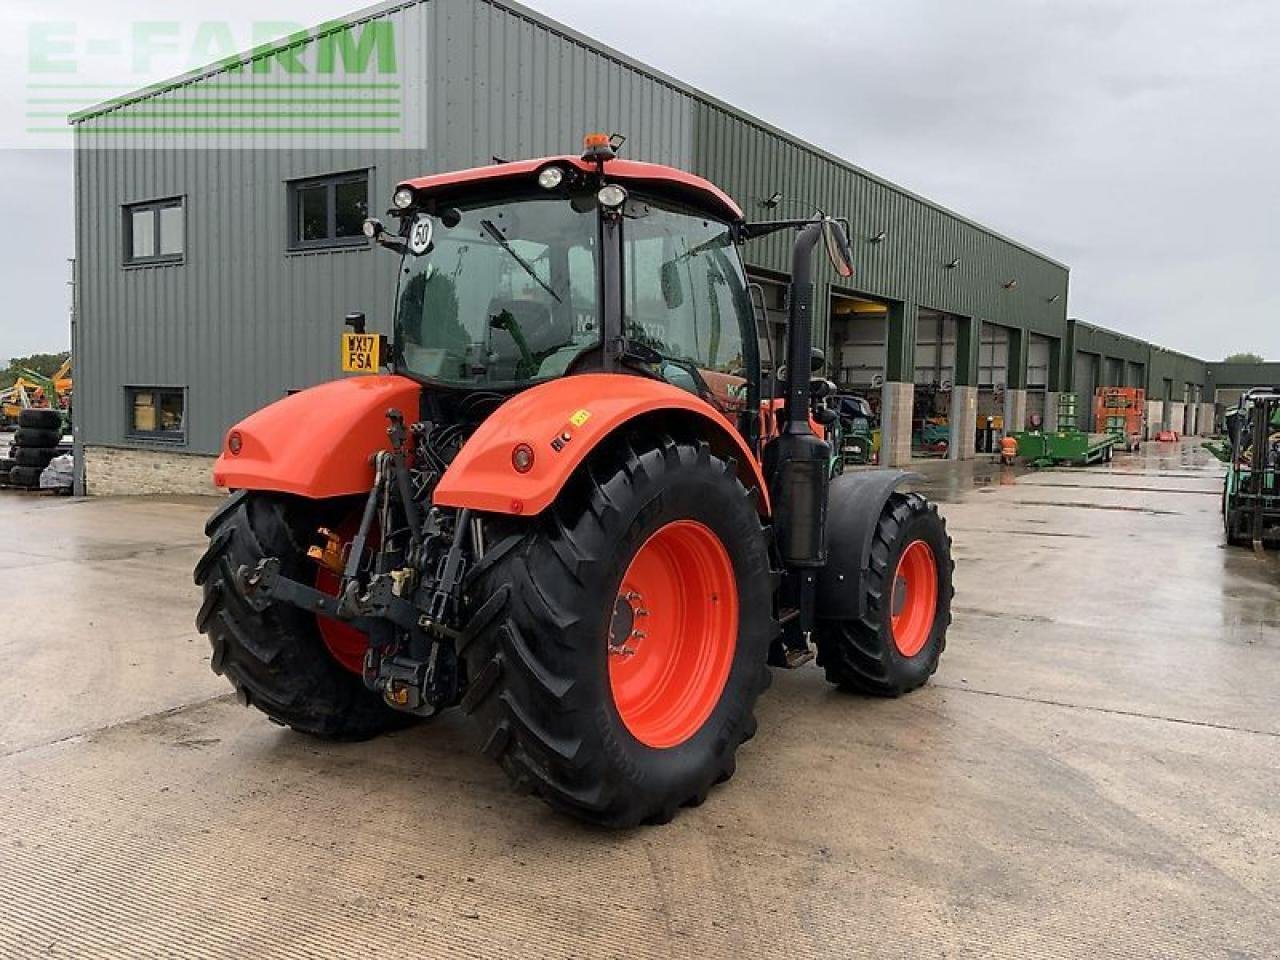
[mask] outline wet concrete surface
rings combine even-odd
[[[813,667],[779,675],[759,705],[760,734],[740,752],[737,776],[671,825],[614,835],[585,829],[507,791],[502,773],[474,752],[465,724],[454,717],[365,744],[326,745],[278,728],[235,703],[207,666],[207,646],[190,625],[199,598],[190,578],[210,500],[78,500],[0,494],[0,573],[5,581],[0,653],[0,956],[619,957],[1274,957],[1280,954],[1280,560],[1221,545],[1219,467],[1190,441],[1084,470],[1012,471],[989,463],[921,465],[925,488],[942,502],[955,541],[957,597],[948,651],[933,684],[897,702],[838,694]]]

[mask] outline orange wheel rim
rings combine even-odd
[[[358,675],[363,675],[365,654],[369,644],[369,636],[346,622],[322,615],[316,614],[317,628],[326,647],[335,660],[346,669]],[[341,575],[320,564],[317,568],[314,585],[317,590],[331,597],[337,597],[341,583]],[[359,529],[359,515],[346,518],[334,531],[345,542],[352,540]],[[376,543],[376,536],[370,538]]]
[[[625,572],[614,605],[608,639],[608,669],[612,699],[625,726],[638,741],[652,748],[672,748],[692,738],[703,726],[721,698],[732,665],[737,641],[739,615],[736,578],[728,552],[716,534],[697,521],[679,520],[663,525],[642,544]]]
[[[346,669],[357,674],[363,674],[364,657],[370,641],[367,635],[348,623],[325,616],[316,614],[316,622],[320,635],[330,654]],[[315,588],[326,595],[337,597],[341,580],[340,576],[326,568],[320,567],[315,578]]]
[[[891,627],[895,647],[904,657],[911,657],[920,652],[928,641],[932,632],[936,611],[938,591],[938,575],[933,551],[925,541],[915,540],[902,553],[895,573],[891,599]]]

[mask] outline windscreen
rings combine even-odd
[[[576,357],[601,341],[596,299],[597,213],[594,204],[582,213],[564,198],[538,196],[454,209],[435,218],[433,248],[425,256],[405,256],[400,279],[396,323],[398,358],[403,371],[423,378],[466,387],[515,385],[561,376]]]

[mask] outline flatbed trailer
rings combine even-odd
[[[1064,393],[1058,400],[1058,429],[1050,432],[1035,430],[1012,434],[1017,443],[1018,456],[1034,463],[1045,464],[1083,466],[1112,460],[1114,446],[1124,443],[1124,437],[1112,432],[1088,433],[1079,429],[1077,423],[1076,395]]]
[[[1111,461],[1114,447],[1124,441],[1113,433],[1086,433],[1076,430],[1064,430],[1055,432],[1031,431],[1012,434],[1018,445],[1018,455],[1029,461],[1062,465],[1084,466]]]

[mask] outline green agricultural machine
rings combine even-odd
[[[872,463],[877,451],[874,427],[875,417],[869,402],[865,398],[851,394],[840,394],[835,398],[834,407],[840,423],[839,442],[835,447],[840,459],[840,473],[845,465],[863,465]]]
[[[1259,552],[1267,545],[1280,544],[1280,387],[1255,387],[1243,394],[1236,408],[1226,416],[1227,438],[1224,442],[1203,444],[1228,466],[1224,484],[1222,508],[1226,540],[1233,545],[1251,545]]]

